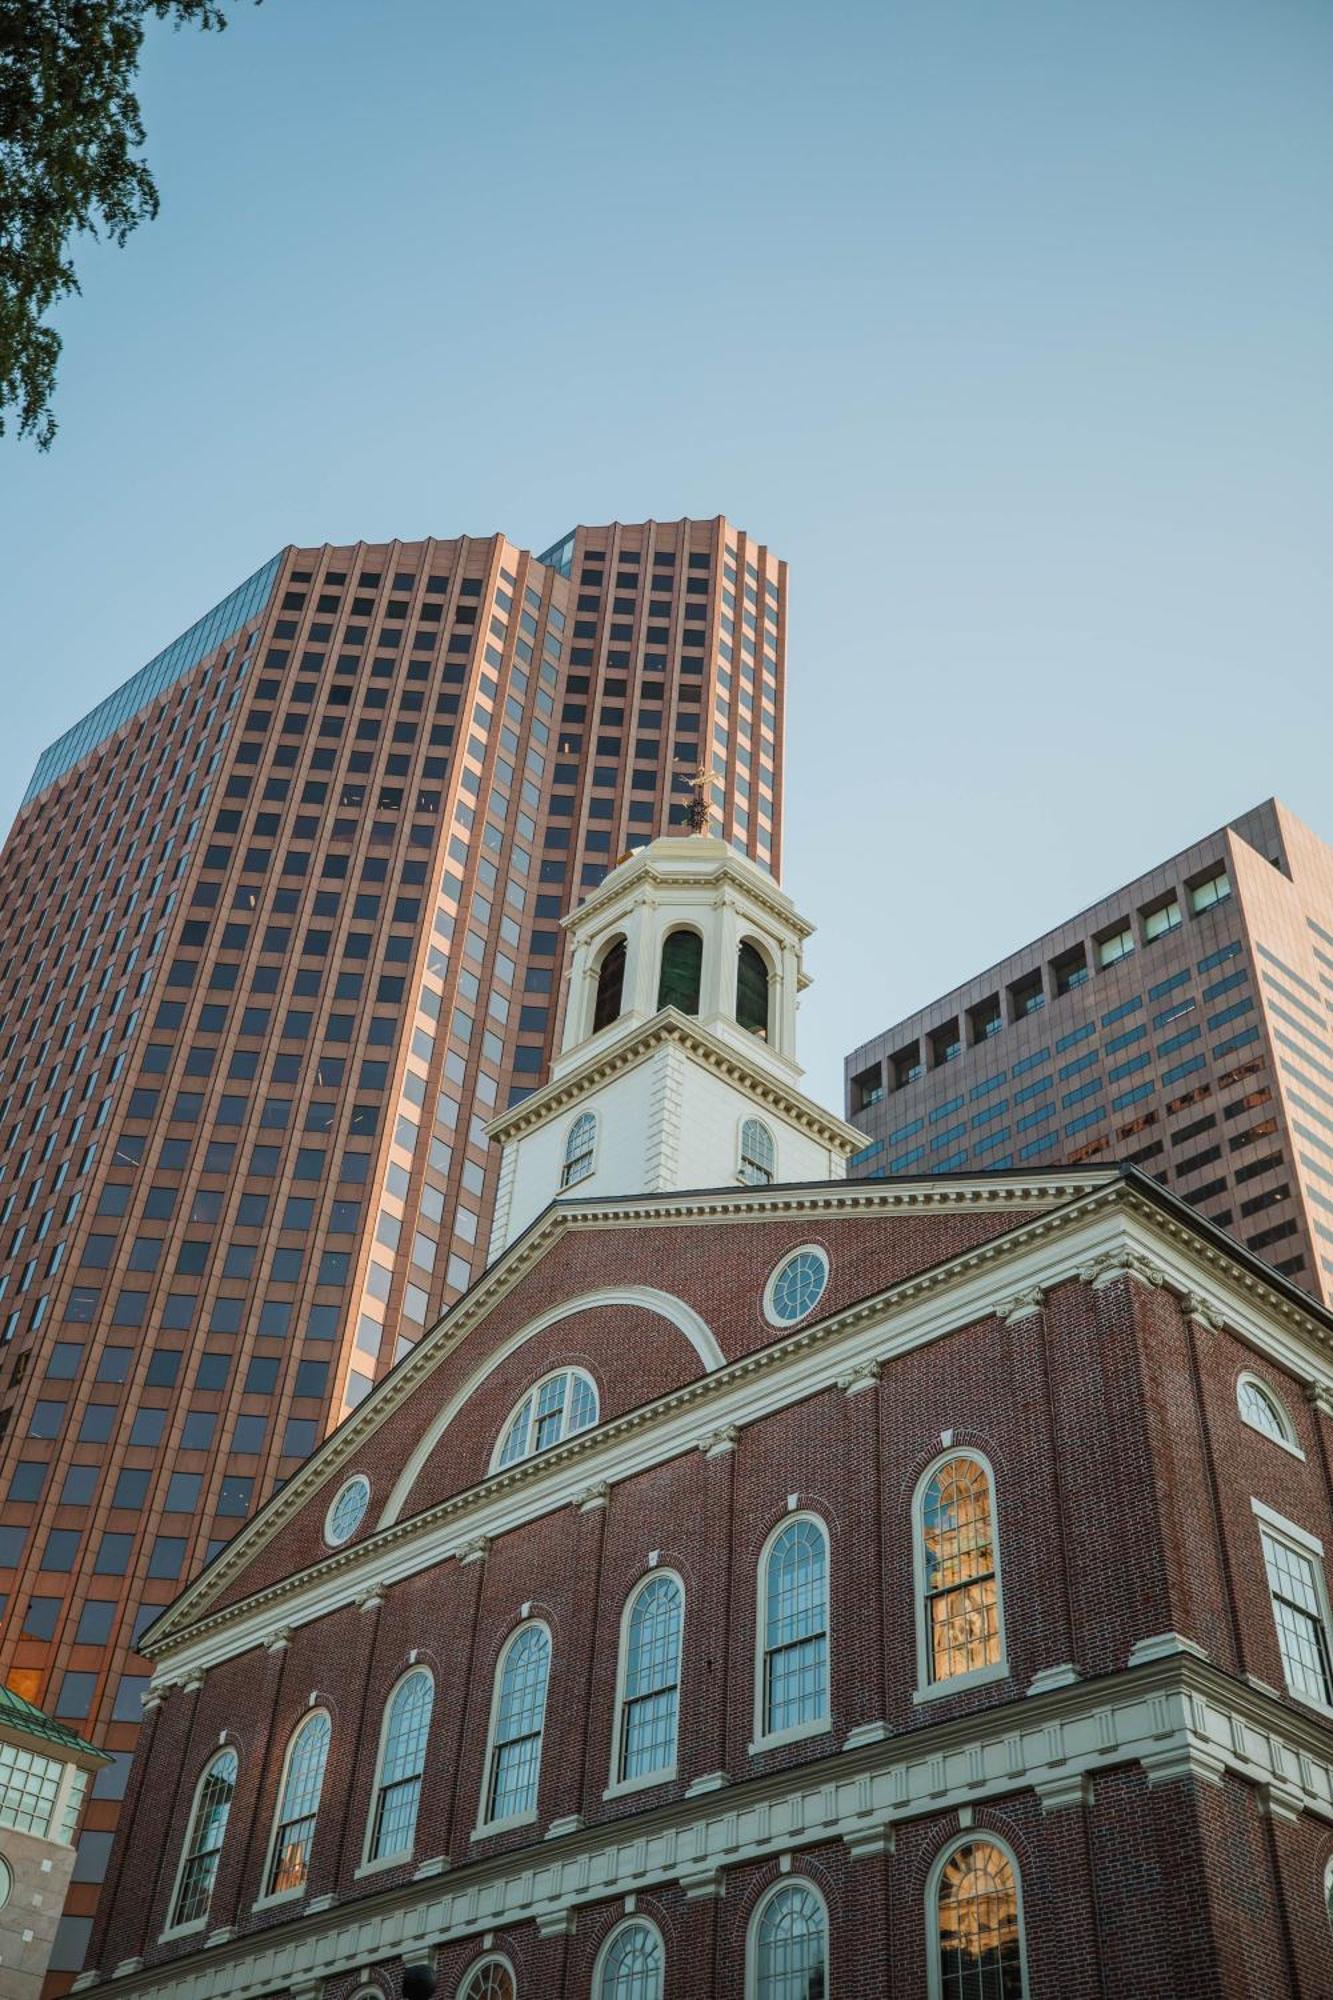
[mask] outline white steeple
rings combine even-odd
[[[749,1183],[838,1179],[863,1136],[802,1094],[795,1049],[796,1001],[803,985],[802,946],[812,930],[770,876],[723,841],[696,835],[659,838],[625,859],[563,924],[569,935],[561,1046],[546,1084],[488,1128],[503,1150],[490,1252],[493,1259],[556,1198],[608,1197]]]

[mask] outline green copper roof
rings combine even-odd
[[[0,1685],[0,1727],[6,1726],[62,1747],[94,1756],[105,1761],[108,1755],[62,1724],[48,1717],[45,1713],[8,1687]]]

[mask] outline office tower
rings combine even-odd
[[[0,917],[7,943],[0,1052],[0,1326],[5,1342],[0,1458],[0,1677],[119,1753],[131,1747],[147,1670],[132,1656],[135,1632],[468,1286],[484,1263],[493,1193],[487,1123],[543,1077],[560,1006],[561,919],[625,848],[683,819],[701,763],[715,785],[716,830],[770,869],[778,867],[784,565],[723,520],[578,528],[540,559],[499,537],[284,550],[43,756],[0,863]],[[108,1828],[124,1757],[97,1786],[89,1825]],[[76,1882],[71,1912],[86,1927],[93,1886]],[[78,1962],[72,1930],[58,1959]]]
[[[1175,1190],[1213,1221],[1322,1300],[1333,1300],[1333,850],[1276,801],[1270,799],[852,1052],[846,1061],[847,1109],[867,1141],[848,1169],[854,1178],[1125,1158]]]

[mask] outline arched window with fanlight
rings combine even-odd
[[[548,1629],[535,1621],[520,1628],[506,1646],[497,1671],[484,1800],[484,1824],[534,1816],[537,1807],[551,1645]]]
[[[747,2000],[823,2000],[827,1990],[828,1923],[823,1898],[808,1879],[793,1876],[772,1889],[760,1902],[751,1921],[747,1954]]]
[[[623,1621],[612,1779],[619,1785],[666,1781],[676,1770],[681,1648],[684,1596],[678,1576],[660,1570],[640,1584],[630,1598]]]
[[[923,1689],[979,1676],[994,1677],[1004,1671],[1004,1646],[997,1539],[995,1531],[992,1480],[988,1466],[974,1453],[953,1453],[934,1464],[918,1488],[916,1507],[916,1558],[918,1593],[918,1645]]]
[[[577,1184],[591,1176],[594,1170],[597,1130],[597,1114],[586,1110],[575,1118],[567,1133],[561,1172],[561,1188],[565,1189]]]
[[[703,942],[699,933],[685,928],[669,932],[663,943],[657,1005],[659,1009],[670,1006],[687,1015],[698,1015],[700,1000]]]
[[[970,1834],[948,1847],[931,1872],[927,1910],[929,1988],[930,2000],[1023,2000],[1027,1992],[1019,1874],[1012,1853],[995,1836]]]
[[[492,1460],[492,1470],[500,1470],[594,1425],[598,1421],[599,1407],[596,1385],[583,1370],[570,1368],[547,1376],[525,1395],[506,1424]]]
[[[609,1025],[618,1018],[622,1010],[627,951],[626,939],[622,936],[614,940],[604,953],[598,971],[592,1027],[594,1033]]]
[[[513,1969],[508,1959],[489,1955],[473,1967],[459,1990],[458,2000],[517,2000],[517,1986]]]
[[[770,1025],[770,977],[768,965],[757,947],[747,940],[741,943],[738,954],[735,1007],[738,1026],[766,1040]]]
[[[598,1954],[592,1989],[593,2000],[661,2000],[664,1978],[664,1950],[661,1936],[656,1927],[638,1916],[618,1925]]]
[[[1237,1402],[1242,1420],[1250,1427],[1298,1456],[1302,1456],[1291,1420],[1281,1400],[1272,1388],[1253,1373],[1243,1373],[1237,1381]]]
[[[291,1738],[285,1757],[264,1890],[268,1897],[295,1893],[306,1886],[331,1738],[331,1720],[327,1711],[317,1709],[304,1718]]]
[[[828,1539],[823,1523],[811,1514],[790,1517],[771,1537],[759,1566],[759,1644],[756,1733],[759,1738],[811,1732],[828,1726],[830,1705],[829,1666]]]
[[[238,1773],[237,1752],[227,1747],[211,1759],[199,1781],[190,1819],[169,1920],[172,1929],[203,1923],[207,1918],[222,1851]]]
[[[391,1856],[410,1855],[414,1842],[434,1693],[433,1677],[425,1667],[416,1667],[399,1681],[386,1704],[365,1857],[367,1862],[381,1861]]]
[[[750,1118],[742,1121],[740,1143],[739,1177],[742,1182],[752,1185],[769,1185],[776,1179],[776,1150],[774,1138],[768,1126],[760,1119]]]

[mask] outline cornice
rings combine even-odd
[[[779,886],[753,863],[748,867],[727,843],[715,842],[721,852],[697,855],[695,873],[660,865],[646,848],[628,864],[622,863],[562,921],[563,928],[575,933],[596,929],[606,912],[623,902],[632,902],[642,885],[676,894],[694,894],[726,878],[738,886],[748,900],[767,913],[776,926],[795,932],[803,943],[813,935],[815,927],[797,911],[793,902]]]
[[[488,1124],[487,1133],[496,1143],[507,1144],[540,1125],[575,1101],[649,1059],[658,1049],[669,1044],[682,1048],[698,1063],[749,1094],[769,1112],[829,1146],[850,1153],[864,1144],[864,1134],[815,1103],[795,1086],[758,1063],[747,1063],[740,1052],[674,1008],[665,1008],[636,1031],[564,1073]]]
[[[566,1926],[579,1906],[612,1902],[668,1883],[724,1888],[728,1869],[842,1840],[853,1860],[891,1851],[896,1826],[1035,1791],[1045,1812],[1084,1809],[1097,1773],[1139,1764],[1152,1784],[1185,1776],[1215,1784],[1227,1776],[1253,1787],[1257,1810],[1333,1822],[1333,1732],[1210,1665],[1187,1647],[1109,1674],[854,1747],[645,1812],[545,1838],[431,1878],[347,1899],[248,1938],[222,1937],[173,1964],[149,1968],[132,1960],[119,1978],[84,1974],[79,1991],[155,2000],[256,2000],[391,1960],[429,1957],[440,1945],[529,1922],[548,1931]]]

